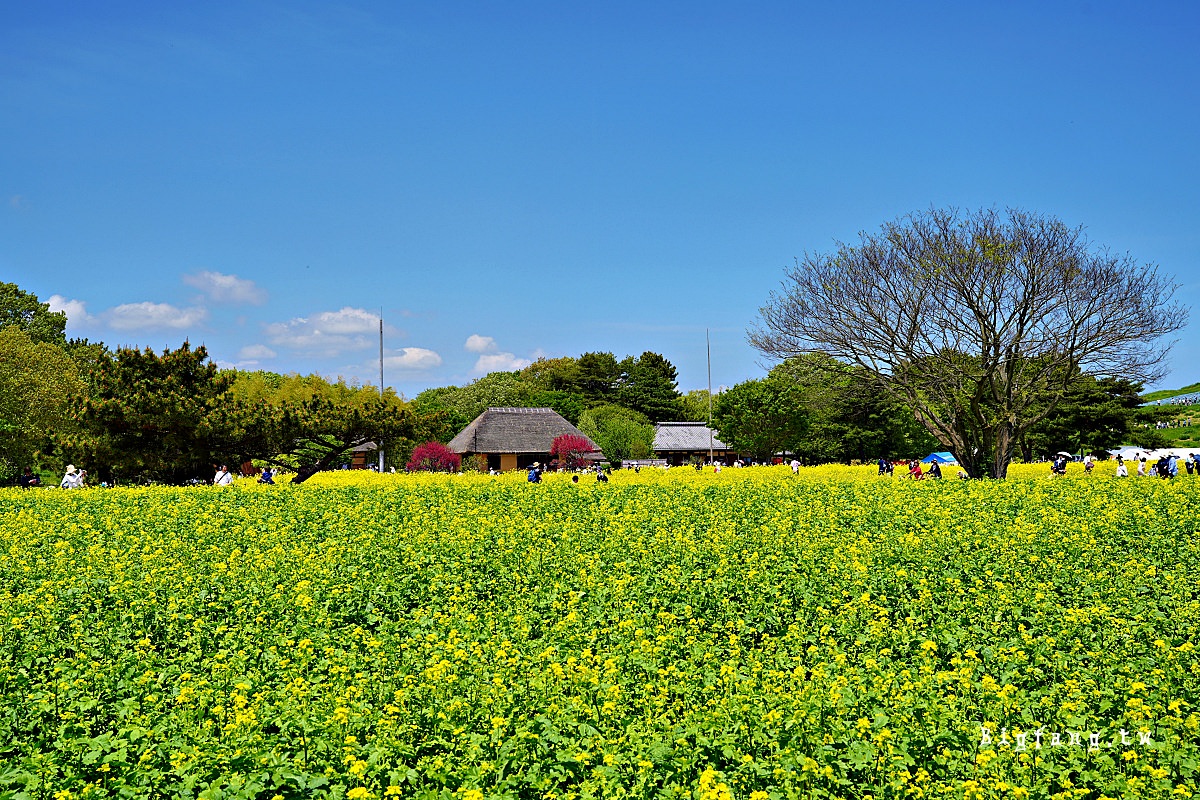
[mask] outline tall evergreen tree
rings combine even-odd
[[[621,374],[621,367],[613,354],[609,352],[587,352],[578,359],[579,381],[579,389],[591,405],[597,405],[614,401]]]
[[[232,382],[232,374],[222,372],[210,361],[203,345],[193,350],[186,341],[181,347],[158,354],[147,348],[143,350],[123,348],[96,366],[86,398],[73,409],[80,430],[71,433],[62,441],[65,456],[90,465],[94,473],[105,479],[138,479],[177,484],[191,478],[209,478],[214,462],[224,457],[215,447],[220,437],[213,425],[213,414]]]
[[[644,415],[652,422],[679,420],[684,414],[683,405],[677,387],[677,371],[668,359],[657,353],[646,351],[639,358],[627,357],[620,364],[620,376],[616,396],[619,403]]]

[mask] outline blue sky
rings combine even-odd
[[[599,3],[47,2],[0,8],[0,278],[68,310],[70,335],[157,348],[203,342],[218,363],[377,381],[378,314],[387,322],[387,382],[409,396],[544,356],[660,351],[678,367],[682,390],[705,386],[705,328],[712,329],[713,385],[730,385],[765,372],[744,334],[794,258],[929,206],[1027,208],[1085,226],[1092,241],[1159,265],[1181,284],[1179,299],[1194,307],[1200,299],[1200,8],[1194,3]],[[1200,380],[1200,317],[1195,316],[1174,353],[1167,387]]]

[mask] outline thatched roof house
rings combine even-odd
[[[524,408],[502,407],[487,409],[451,440],[448,445],[449,449],[463,455],[487,455],[489,468],[504,471],[529,467],[535,462],[547,463],[554,439],[565,433],[586,438],[594,451],[599,452],[599,447],[551,408]]]
[[[701,458],[707,461],[711,449],[714,460],[730,463],[737,458],[737,452],[731,449],[717,438],[715,432],[702,422],[660,422],[655,425],[655,432],[653,450],[656,456],[674,466],[686,464],[693,458]]]

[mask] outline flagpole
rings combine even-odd
[[[379,358],[380,380],[379,390],[381,402],[383,401],[384,393],[384,351],[383,310],[381,307],[381,312],[379,324]],[[384,463],[385,457],[382,440],[379,443],[378,470],[379,474],[384,474]]]
[[[707,377],[708,383],[707,393],[708,397],[708,421],[707,425],[709,434],[709,462],[711,466],[713,462],[713,442],[712,419],[712,396],[711,373],[711,347],[709,329],[706,328]]]

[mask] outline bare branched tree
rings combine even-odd
[[[1018,210],[965,212],[932,209],[884,225],[878,233],[862,233],[858,245],[839,244],[832,254],[809,254],[798,260],[761,312],[761,323],[748,334],[752,345],[769,357],[784,359],[808,352],[824,352],[843,362],[861,365],[882,390],[912,406],[919,421],[944,444],[972,477],[1005,477],[1019,435],[1048,415],[1079,372],[1146,382],[1162,378],[1171,336],[1187,324],[1188,310],[1172,300],[1177,286],[1151,266],[1091,245],[1080,228],[1072,229],[1054,218]]]

